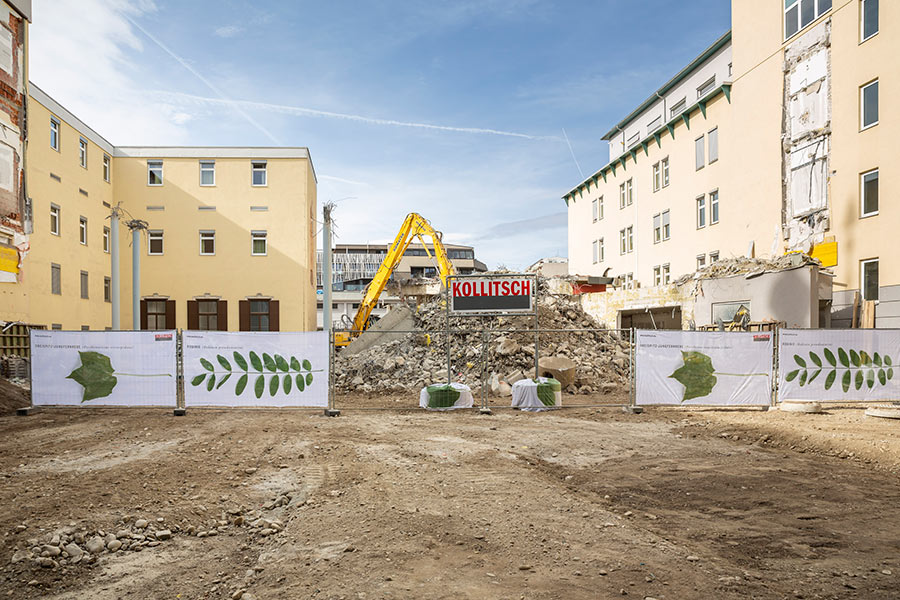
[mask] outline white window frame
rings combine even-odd
[[[826,0],[811,0],[814,4],[814,11],[812,20],[804,25],[801,19],[801,5],[806,0],[786,0],[783,14],[784,17],[782,22],[783,26],[784,39],[786,40],[791,38],[798,34],[833,8],[833,0],[828,0],[829,5],[827,9],[822,9],[820,4],[824,4]],[[796,21],[797,29],[792,33],[788,34],[788,14],[795,5],[797,8]]]
[[[633,178],[629,178],[625,183],[626,187],[626,205],[629,206],[633,205],[634,195]]]
[[[595,198],[592,202],[592,222],[596,223],[599,219],[599,198]]]
[[[251,161],[251,187],[267,187],[268,178],[267,177],[267,161]],[[255,183],[255,175],[259,172],[261,172],[263,176],[263,182],[259,184]]]
[[[873,263],[877,266],[879,280],[880,278],[880,267],[878,258],[872,258],[870,259],[860,260],[860,277],[859,281],[860,287],[860,295],[862,299],[866,301],[871,300],[878,302],[880,298],[868,298],[865,294],[866,289],[865,266]],[[878,293],[878,289],[876,287],[876,294]]]
[[[703,194],[696,197],[696,225],[697,229],[705,228],[707,224],[707,216],[706,211],[707,207],[706,200],[706,195]]]
[[[696,256],[696,269],[699,270],[705,267],[706,265],[706,256],[705,254],[701,254]]]
[[[111,157],[107,154],[103,153],[103,178],[105,182],[109,183],[111,180]]]
[[[87,245],[88,233],[88,219],[83,216],[79,216],[79,241],[81,245]]]
[[[711,92],[715,87],[716,81],[716,77],[714,74],[712,77],[701,84],[697,89],[697,97],[698,99],[702,98]]]
[[[652,167],[652,177],[653,193],[658,192],[661,188],[661,162],[655,162]]]
[[[719,260],[719,251],[710,251],[709,254],[709,264],[713,264]]]
[[[880,14],[880,6],[876,3],[876,24],[874,32],[873,32],[867,36],[865,34],[865,24],[866,8],[870,3],[871,0],[861,0],[860,5],[860,43],[867,41],[878,34],[880,30],[880,24],[879,20]]]
[[[671,238],[670,217],[670,211],[667,209],[661,213],[662,231],[662,241],[667,241]]]
[[[669,183],[669,157],[667,156],[660,161],[661,165],[662,177],[662,188],[668,187]]]
[[[860,106],[860,131],[863,131],[878,125],[880,119],[876,118],[873,122],[866,124],[865,105],[865,91],[872,86],[878,86],[879,80],[876,79],[866,84],[860,86],[860,94],[859,98]],[[876,87],[876,111],[880,113],[880,108],[879,87]]]
[[[704,168],[706,164],[705,143],[705,135],[702,135],[695,139],[695,170],[698,171]]]
[[[620,184],[620,192],[619,196],[620,202],[619,201],[620,206],[620,210],[625,208],[626,204],[626,199],[625,184],[624,182]]]
[[[654,286],[660,286],[662,282],[662,270],[660,265],[658,265],[653,267],[653,276]]]
[[[215,160],[199,160],[199,185],[202,187],[212,187],[216,186],[216,179]],[[204,183],[203,178],[204,172],[212,172],[212,183]]]
[[[865,218],[878,215],[880,207],[880,197],[878,198],[879,206],[875,211],[865,212],[865,202],[866,198],[865,181],[865,177],[876,173],[876,180],[878,181],[879,193],[880,191],[880,176],[879,169],[877,168],[860,174],[860,218]]]
[[[147,186],[158,187],[164,185],[164,162],[161,160],[147,160]],[[153,183],[151,180],[151,173],[158,168],[159,174],[159,183]]]
[[[685,97],[670,107],[670,115],[669,120],[673,119],[681,114],[685,110],[687,106]]]
[[[605,196],[601,195],[598,200],[598,221],[604,219],[604,197]]]
[[[199,236],[200,248],[199,248],[201,256],[214,256],[216,253],[216,249],[215,230],[199,230]],[[213,248],[212,252],[204,252],[203,247],[204,246],[203,242],[207,240],[212,240]]]
[[[87,140],[83,137],[79,137],[79,163],[81,167],[87,169],[88,153],[88,144]]]
[[[60,151],[61,127],[61,120],[51,116],[50,121],[50,147],[54,150],[58,152]]]
[[[620,255],[624,255],[627,253],[626,234],[626,229],[620,229]]]
[[[62,295],[62,286],[61,269],[61,265],[55,263],[51,263],[51,295]],[[54,284],[54,272],[56,275],[55,287]]]
[[[605,241],[603,237],[598,239],[599,247],[599,258],[598,262],[603,263],[605,260]]]
[[[626,231],[627,253],[632,253],[634,249],[633,226],[627,226]]]
[[[61,210],[59,206],[51,203],[50,210],[50,215],[51,219],[50,226],[50,233],[53,235],[60,236],[60,220]]]
[[[165,244],[164,239],[164,230],[148,230],[148,247],[147,251],[149,255],[157,256],[164,255],[164,250]],[[152,252],[152,242],[157,239],[160,243],[161,249],[159,252]]]
[[[104,226],[102,234],[102,245],[104,253],[110,253],[110,231],[109,227]]]
[[[656,244],[660,243],[662,240],[662,234],[661,213],[653,214],[653,243]]]
[[[663,285],[668,285],[671,281],[670,263],[666,263],[662,265],[662,271]]]
[[[89,299],[89,275],[88,271],[80,270],[80,276],[79,280],[80,284],[80,299]]]
[[[707,163],[711,165],[719,160],[718,135],[718,127],[715,127],[708,132],[708,150]]]
[[[713,225],[718,224],[720,220],[719,207],[719,190],[715,189],[708,194],[709,198],[709,225]]]
[[[111,302],[111,277],[104,276],[103,293],[104,298],[104,302]]]
[[[267,232],[266,230],[252,230],[251,233],[251,256],[267,256],[268,245]],[[261,253],[255,252],[255,242],[261,239],[264,242],[265,250]]]
[[[599,239],[595,239],[592,244],[592,264],[598,264],[599,260]]]

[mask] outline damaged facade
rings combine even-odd
[[[897,70],[891,67],[900,38],[877,32],[900,25],[900,4],[858,0],[833,5],[829,0],[791,0],[760,3],[732,2],[732,31],[727,34],[727,46],[718,41],[605,136],[610,148],[610,162],[563,196],[568,206],[570,273],[582,276],[611,275],[623,288],[659,287],[722,259],[743,257],[777,259],[790,252],[804,252],[819,260],[825,271],[805,286],[814,296],[808,326],[849,327],[855,296],[876,301],[876,327],[900,327],[900,264],[890,251],[900,218],[900,207],[878,200],[895,196],[900,169],[887,161],[900,129],[898,116],[879,109],[879,88],[884,98],[897,84]],[[714,80],[723,93],[703,97],[714,53],[728,55],[728,78]],[[669,89],[692,77],[698,82],[695,104],[671,97]],[[656,121],[646,107],[676,101],[682,118],[670,112]],[[782,293],[780,301],[807,306],[809,298],[804,292],[799,299]],[[687,325],[688,306],[683,304],[682,325]]]

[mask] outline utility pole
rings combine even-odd
[[[132,233],[132,249],[133,269],[132,278],[133,282],[132,291],[132,302],[133,324],[132,329],[136,331],[140,330],[140,231],[148,229],[148,222],[137,219],[133,219],[126,222],[126,224]]]
[[[335,206],[334,202],[328,202],[323,207],[324,224],[323,229],[323,273],[322,277],[323,287],[323,331],[331,332],[333,327],[332,314],[332,270],[333,266],[332,249],[332,222],[331,215],[332,211]]]
[[[115,331],[120,330],[120,272],[119,263],[120,259],[119,252],[119,218],[123,211],[118,204],[114,207],[112,207],[110,217],[110,244],[111,266],[110,286],[111,288],[111,328]]]

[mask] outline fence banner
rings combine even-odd
[[[32,329],[31,334],[32,364],[32,405],[115,406],[176,406],[177,396],[175,331],[65,331]]]
[[[767,332],[704,332],[690,331],[638,330],[637,335],[636,360],[636,404],[641,405],[768,405],[771,399],[773,346],[772,334]]]
[[[900,330],[860,329],[830,330],[779,330],[779,400],[854,401],[895,400],[900,398]]]
[[[236,332],[184,331],[183,335],[184,393],[186,407],[213,406],[236,407],[328,407],[329,341],[327,332]]]

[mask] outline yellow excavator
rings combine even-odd
[[[447,277],[453,274],[454,270],[443,245],[441,233],[435,230],[426,219],[416,213],[410,213],[405,219],[394,241],[374,277],[365,290],[363,299],[355,316],[349,331],[340,331],[335,333],[335,347],[343,347],[349,345],[353,338],[358,336],[369,327],[372,310],[376,307],[378,299],[413,238],[418,238],[430,259],[436,263],[442,286],[447,286]],[[430,237],[433,249],[433,256],[429,250],[424,238],[425,234]]]

